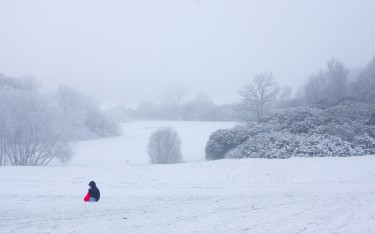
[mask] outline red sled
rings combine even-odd
[[[84,198],[84,201],[87,202],[88,202],[91,196],[90,192],[88,192]]]

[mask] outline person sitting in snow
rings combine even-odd
[[[93,181],[92,180],[89,184],[90,190],[89,188],[88,192],[84,198],[84,201],[87,202],[95,202],[99,201],[100,197],[100,192],[98,188],[96,187],[96,183]]]

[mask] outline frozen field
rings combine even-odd
[[[175,121],[142,121],[140,122],[132,122],[123,124],[123,135],[118,137],[94,140],[80,143],[75,146],[76,155],[69,164],[71,166],[89,166],[118,165],[127,163],[136,164],[144,164],[149,162],[146,148],[150,134],[159,128],[170,127],[177,131],[180,136],[183,145],[182,150],[183,154],[183,158],[186,162],[205,161],[205,146],[210,134],[216,130],[222,128],[231,128],[236,124],[232,122],[213,122]]]
[[[164,124],[155,121],[152,126],[146,127],[139,123],[133,123],[133,129],[128,131],[121,137],[92,141],[77,145],[77,156],[68,167],[0,167],[0,233],[375,233],[375,156],[343,158],[296,158],[280,160],[264,160],[260,159],[203,161],[204,151],[198,129],[193,129],[185,126],[191,124],[200,126],[201,134],[209,128],[210,124],[198,123],[174,123],[182,138],[187,163],[171,165],[148,165],[143,143],[129,136],[134,133],[139,133],[139,139],[152,129]],[[83,203],[83,197],[88,189],[87,185],[90,180],[96,180],[102,195],[99,203]],[[127,151],[122,151],[121,146],[128,146]],[[133,143],[123,143],[127,138]],[[127,152],[124,157],[121,152]],[[84,164],[87,159],[90,163]]]

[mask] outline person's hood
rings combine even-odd
[[[92,180],[89,184],[89,186],[94,187],[96,187],[96,183],[93,181]]]

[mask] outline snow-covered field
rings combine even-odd
[[[186,163],[170,165],[148,165],[143,143],[130,138],[132,133],[139,133],[139,140],[148,134],[150,130],[164,124],[157,122],[133,123],[133,130],[128,129],[122,137],[90,141],[77,145],[77,155],[70,165],[65,167],[0,167],[0,233],[375,233],[375,156],[343,158],[296,158],[280,160],[255,159],[203,161],[204,151],[199,133],[214,127],[213,123],[174,123],[182,138]],[[103,195],[98,203],[83,203],[89,180],[95,180]],[[122,158],[121,145],[130,147],[128,153]],[[90,165],[83,163],[91,157]],[[132,143],[123,143],[127,139]]]
[[[182,148],[183,158],[186,162],[205,161],[205,146],[210,134],[216,130],[222,128],[231,128],[236,124],[232,122],[213,122],[179,121],[141,121],[139,122],[132,122],[123,124],[123,135],[118,137],[108,138],[82,142],[75,146],[76,155],[69,164],[71,166],[89,166],[118,165],[126,163],[137,164],[148,164],[149,161],[146,148],[150,134],[159,128],[170,127],[177,131],[180,136],[183,146]]]

